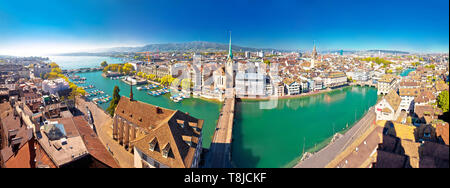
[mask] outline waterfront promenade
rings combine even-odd
[[[323,168],[325,167],[344,150],[353,142],[361,136],[366,130],[370,128],[370,126],[375,126],[374,124],[376,116],[375,112],[373,107],[371,107],[364,117],[359,120],[355,125],[342,136],[332,142],[324,148],[305,159],[304,159],[294,166],[294,168]]]
[[[216,128],[208,155],[209,155],[206,166],[208,168],[232,168],[231,161],[231,151],[232,135],[234,114],[235,104],[235,96],[229,97],[224,99],[224,105],[222,108],[217,124]]]

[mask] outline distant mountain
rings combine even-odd
[[[195,42],[177,43],[153,44],[146,45],[141,47],[121,47],[107,48],[94,50],[90,52],[81,52],[71,53],[57,54],[60,55],[111,55],[120,53],[135,52],[143,52],[147,51],[154,52],[158,51],[163,52],[179,52],[186,51],[195,52],[206,51],[210,52],[219,51],[227,51],[229,47],[228,44],[225,44],[212,42],[194,41]],[[285,50],[281,50],[269,48],[259,48],[243,47],[235,45],[231,45],[234,52],[239,51],[249,51],[253,52],[260,51],[287,51]]]
[[[393,54],[401,55],[406,54],[410,54],[409,52],[394,50],[343,50],[342,52],[345,54],[353,54],[370,53],[376,53]],[[320,51],[320,53],[327,54],[331,54],[338,53],[338,54],[342,51],[340,50],[323,50],[325,51]]]
[[[136,47],[122,47],[106,48],[94,50],[87,52],[81,52],[58,54],[54,55],[62,55],[85,56],[104,56],[115,55],[125,53],[144,52],[148,51],[153,52],[159,51],[160,52],[196,52],[205,51],[209,52],[222,51],[227,51],[229,47],[228,44],[219,43],[211,42],[197,41],[193,41],[195,42],[177,43],[150,44],[144,46]],[[281,52],[285,52],[300,51],[298,50],[283,50],[271,48],[260,48],[244,47],[236,45],[231,45],[234,52],[242,51],[243,52],[248,51],[253,52],[260,51],[269,52],[274,51]],[[346,54],[373,53],[398,54],[398,55],[405,54],[409,54],[409,52],[400,51],[394,50],[344,50],[343,53]],[[319,53],[325,54],[340,53],[340,50],[324,50]],[[307,51],[299,50],[305,53],[309,53],[311,51]]]
[[[402,51],[392,50],[368,50],[368,52],[377,53],[381,53],[396,54],[400,54],[398,55],[403,54],[409,54],[409,52]]]

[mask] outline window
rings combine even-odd
[[[155,160],[154,161],[154,167],[156,168],[160,168],[160,164]]]
[[[146,163],[148,162],[142,161],[142,168],[150,168],[150,166]]]
[[[163,149],[162,153],[163,157],[167,158],[169,154],[171,148],[170,147],[170,143],[167,143],[167,144]]]
[[[142,158],[144,161],[147,161],[147,156],[144,154],[143,153]]]
[[[155,149],[156,147],[157,149],[157,143],[158,145],[157,141],[156,137],[154,138],[153,139],[149,144],[149,149],[150,151],[154,151]]]

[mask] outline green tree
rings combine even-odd
[[[437,99],[438,99],[438,105],[443,111],[444,112],[448,112],[449,108],[449,92],[445,90],[443,91],[442,91],[439,95]]]
[[[108,63],[106,61],[102,61],[104,62],[101,62],[101,66],[104,67],[108,66]]]
[[[271,62],[267,59],[263,61],[265,62],[264,63],[268,65],[270,65]]]
[[[111,101],[110,102],[110,106],[105,110],[112,116],[114,116],[115,111],[115,107],[116,108],[119,101],[121,97],[119,93],[120,91],[119,87],[116,85],[114,88],[113,93],[113,97]]]

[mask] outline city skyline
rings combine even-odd
[[[174,43],[201,41],[227,43],[229,30],[233,30],[233,44],[245,47],[306,50],[311,50],[315,39],[319,51],[340,49],[349,50],[369,50],[373,49],[396,50],[423,53],[431,53],[448,52],[449,18],[448,1],[429,1],[425,4],[419,1],[398,1],[394,2],[384,1],[369,2],[351,1],[338,2],[330,1],[285,1],[281,2],[275,1],[219,1],[212,3],[208,1],[177,1],[173,2],[161,1],[146,2],[142,1],[127,2],[119,1],[71,1],[67,2],[51,1],[42,2],[26,1],[0,1],[0,35],[2,39],[0,43],[0,55],[33,55],[70,52],[116,47],[142,46],[147,44]]]

